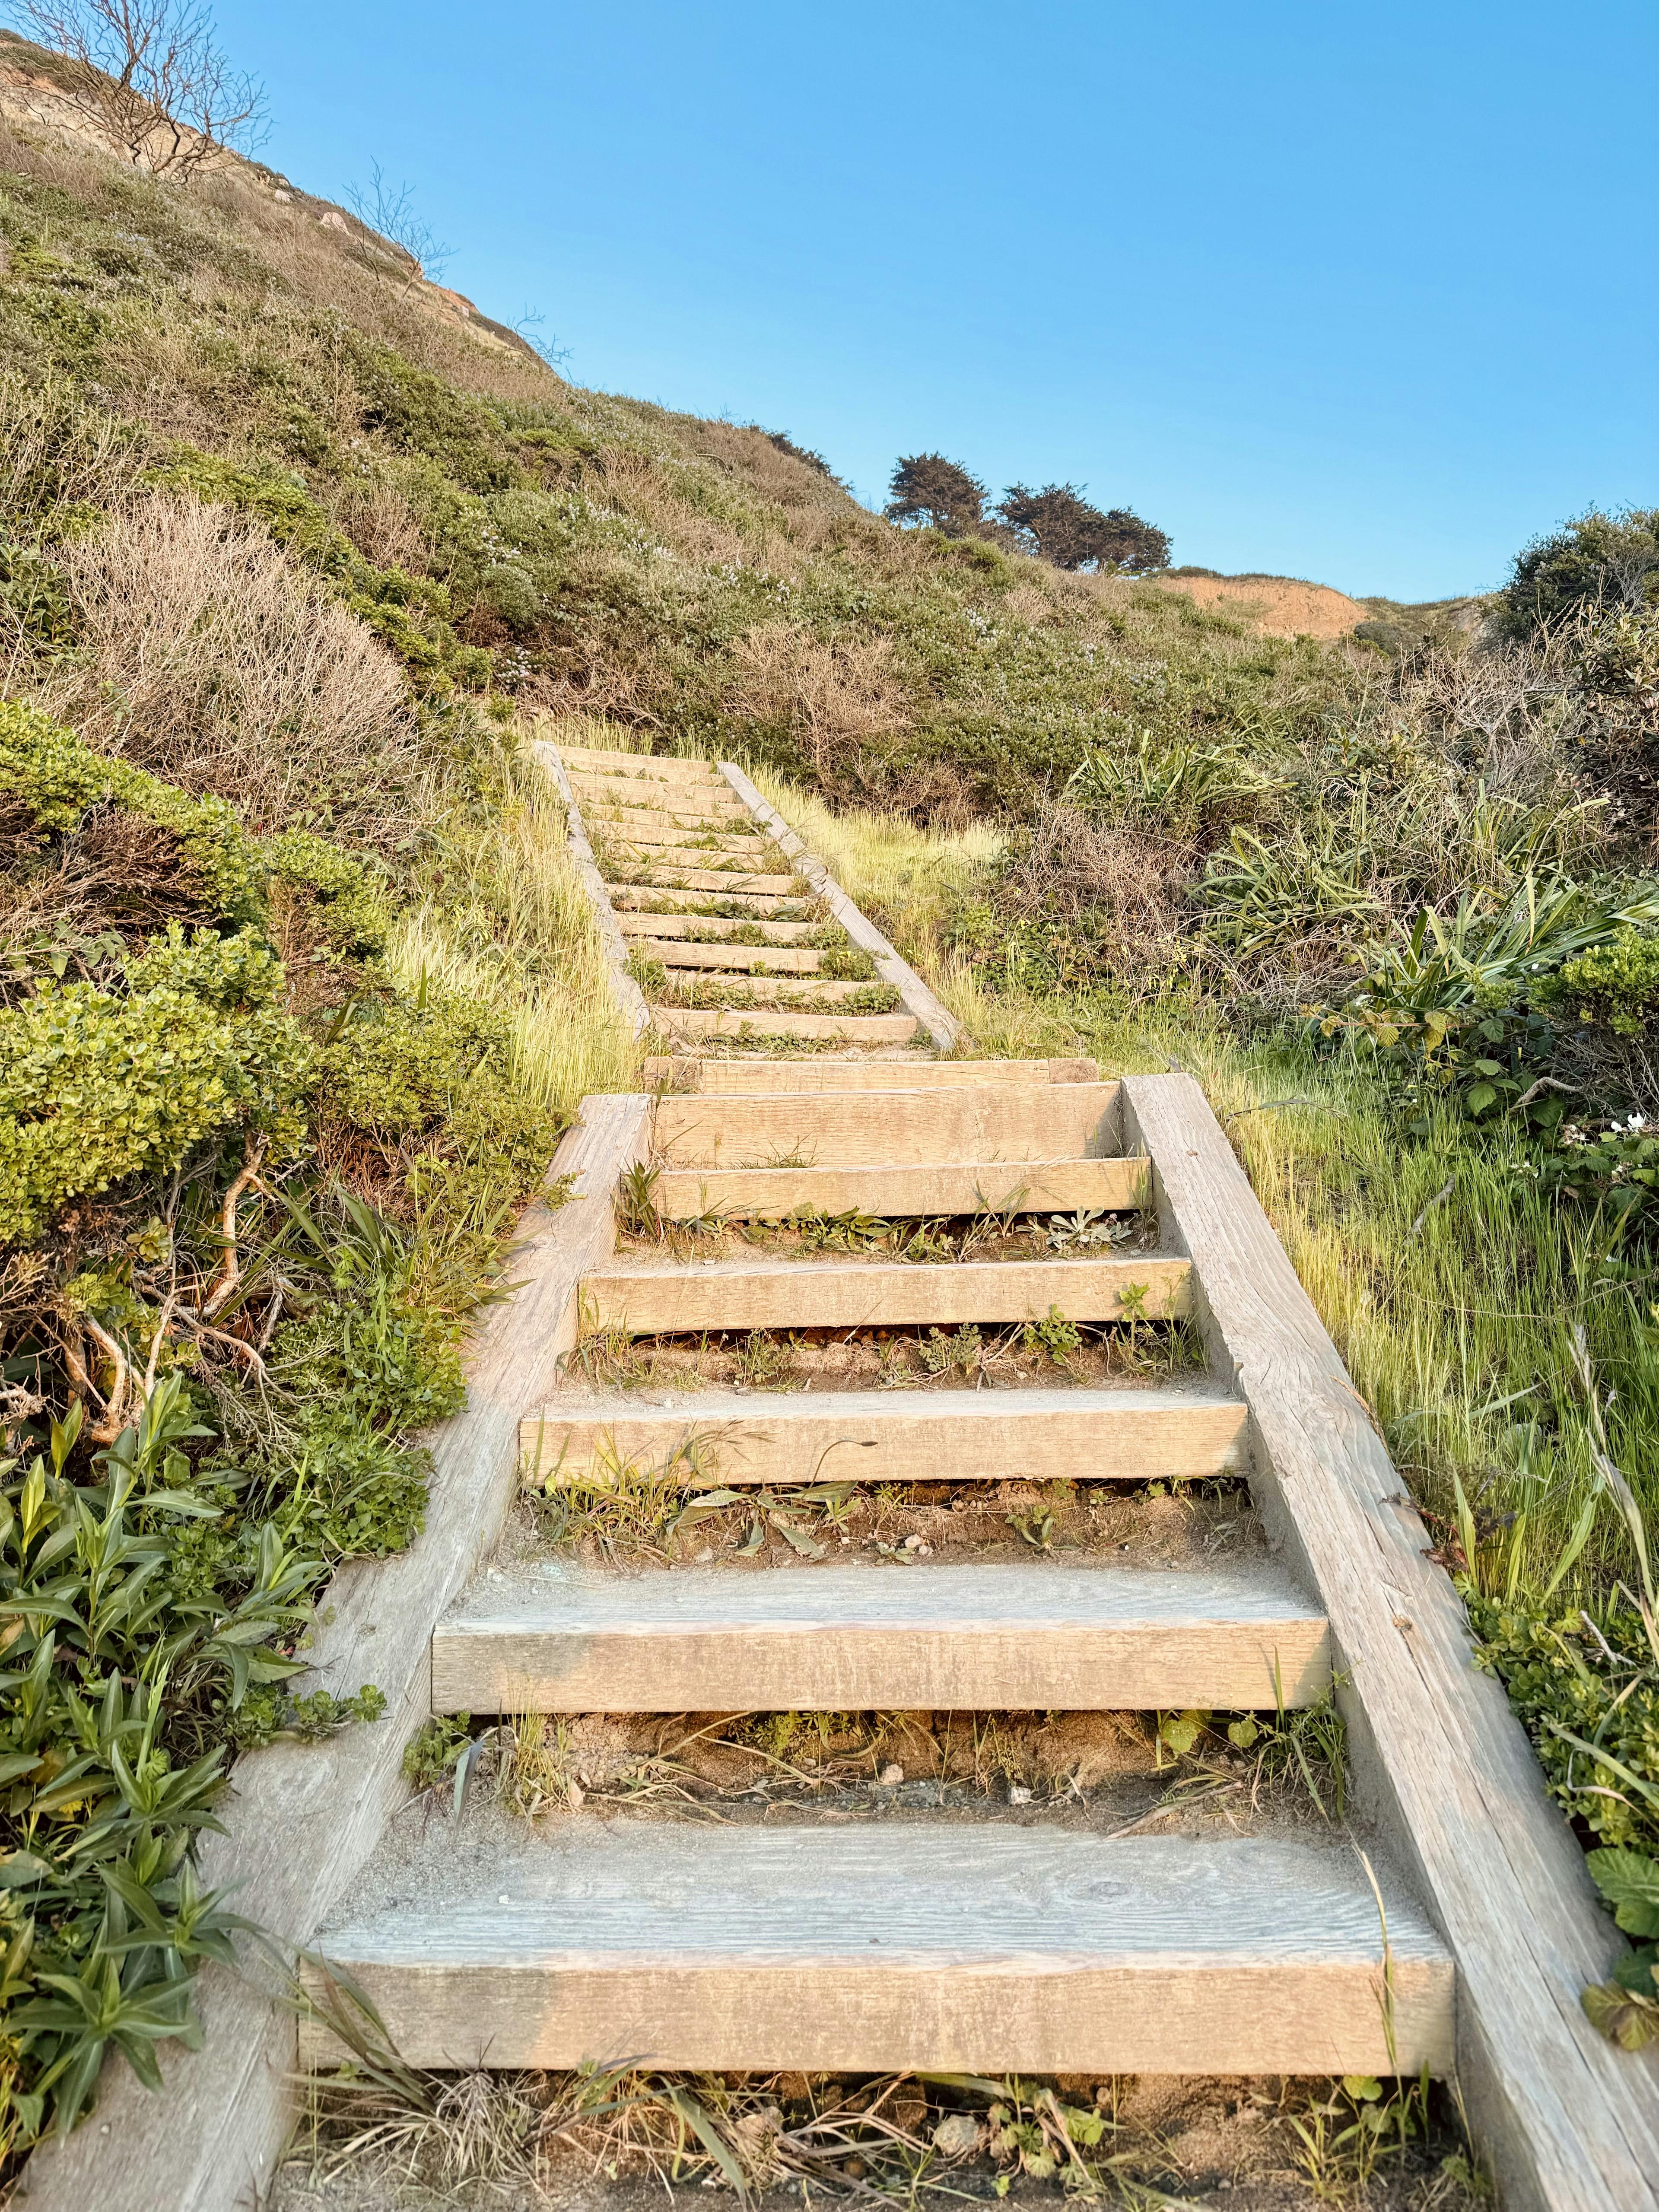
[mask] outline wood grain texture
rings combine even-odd
[[[1150,1320],[1176,1317],[1188,1310],[1188,1261],[1139,1255],[1128,1259],[924,1264],[738,1261],[678,1267],[619,1263],[586,1277],[582,1287],[583,1318],[595,1330],[615,1327],[636,1334],[728,1329],[844,1328],[1006,1323],[1039,1320],[1054,1311],[1073,1321],[1103,1323],[1122,1317],[1125,1293],[1139,1287],[1139,1317]]]
[[[675,1469],[691,1486],[851,1480],[904,1481],[1037,1480],[1144,1481],[1204,1480],[1241,1471],[1246,1463],[1246,1408],[1237,1398],[1188,1389],[1104,1389],[1021,1388],[1017,1389],[743,1393],[713,1389],[655,1406],[635,1395],[588,1401],[564,1394],[526,1416],[520,1431],[526,1482],[539,1486],[588,1471],[596,1462]]]
[[[691,831],[661,831],[596,820],[593,825],[607,847],[629,853],[677,854],[690,860],[701,854],[712,857],[738,856],[757,864],[778,858],[770,840],[758,834],[714,824],[703,824]],[[710,842],[710,830],[717,833]]]
[[[1188,1573],[1105,1565],[1092,1569],[1021,1563],[887,1568],[826,1565],[787,1571],[684,1568],[626,1577],[553,1563],[481,1581],[440,1621],[433,1639],[433,1705],[437,1712],[556,1713],[714,1711],[1102,1711],[1271,1708],[1313,1703],[1330,1681],[1325,1622],[1275,1571]]]
[[[1096,1083],[1024,1086],[1012,1085],[908,1086],[873,1101],[866,1095],[828,1090],[779,1096],[710,1094],[665,1097],[654,1111],[654,1140],[664,1163],[672,1168],[763,1166],[786,1160],[815,1167],[1012,1162],[1117,1157],[1122,1153],[1118,1085]]]
[[[790,858],[854,943],[871,953],[883,979],[900,992],[905,1004],[942,1051],[954,1050],[967,1042],[962,1026],[881,932],[874,926],[741,769],[732,763],[721,763],[719,769],[734,792],[787,857]]]
[[[631,862],[612,863],[607,878],[636,889],[717,892],[734,896],[748,894],[781,897],[791,894],[803,896],[796,888],[798,879],[791,876],[653,865],[647,869]]]
[[[834,1039],[866,1046],[908,1042],[920,1033],[920,1024],[908,1012],[886,1015],[828,1014],[752,1007],[711,1009],[683,1008],[659,1002],[651,1011],[660,1029],[690,1038],[767,1036]]]
[[[702,987],[721,992],[731,1007],[748,1012],[756,996],[774,995],[781,989],[788,995],[788,1007],[771,1010],[811,1012],[823,1006],[837,1006],[856,999],[871,988],[867,983],[805,975],[798,980],[752,977],[744,973],[726,972],[704,979],[690,975],[670,979],[669,988]],[[916,1025],[914,1016],[895,1012],[895,1018],[905,1020],[913,1032]]]
[[[544,741],[532,741],[532,750],[558,787],[567,813],[568,849],[590,902],[605,949],[613,991],[636,1036],[650,1026],[650,1015],[643,995],[627,967],[630,950],[618,930],[607,891],[586,831],[581,812],[557,749]]]
[[[390,1701],[384,1718],[316,1745],[279,1743],[238,1759],[225,1815],[229,1833],[204,1838],[200,1868],[207,1884],[240,1883],[235,1904],[284,1943],[304,1944],[374,1850],[388,1813],[406,1796],[402,1748],[430,1711],[430,1631],[498,1534],[516,1484],[515,1434],[526,1399],[553,1387],[555,1349],[567,1325],[579,1276],[614,1243],[611,1193],[619,1169],[646,1151],[646,1101],[633,1096],[586,1099],[552,1170],[576,1176],[575,1195],[556,1213],[533,1208],[522,1221],[514,1261],[516,1295],[489,1311],[469,1356],[466,1407],[431,1435],[434,1465],[424,1532],[407,1553],[341,1569],[319,1601],[309,1674],[298,1686],[347,1693],[375,1681]],[[197,2054],[163,2045],[164,2093],[146,2092],[120,2059],[106,2067],[94,2119],[68,2141],[39,2151],[28,2166],[28,2212],[243,2212],[265,2186],[292,2122],[295,2022],[255,1959],[247,1981],[209,1965],[197,1982],[207,2043]]]
[[[1051,1083],[1097,1083],[1097,1064],[1086,1060],[932,1060],[914,1058],[876,1059],[854,1058],[769,1059],[763,1062],[726,1060],[672,1060],[659,1057],[646,1061],[647,1083],[673,1077],[702,1095],[796,1095],[816,1092],[977,1088],[1004,1082],[1026,1086]]]
[[[657,1208],[668,1219],[693,1219],[712,1214],[731,1218],[780,1218],[800,1209],[831,1215],[854,1210],[883,1218],[970,1215],[986,1209],[1018,1212],[1138,1208],[1151,1186],[1146,1162],[1117,1158],[1036,1161],[1012,1164],[976,1163],[915,1166],[664,1171],[653,1188]]]
[[[742,834],[746,827],[746,811],[724,805],[713,809],[688,799],[669,807],[592,797],[591,786],[584,784],[584,811],[592,822],[625,830],[701,831],[713,825]]]
[[[810,912],[815,903],[810,895],[799,893],[787,896],[727,892],[720,898],[700,893],[648,885],[611,883],[606,885],[614,908],[648,911],[663,903],[671,912],[702,916],[729,903],[738,906],[744,915],[764,920],[787,907],[798,917],[803,908]]]
[[[418,1913],[387,1897],[327,1931],[323,1948],[376,2002],[406,2059],[421,2065],[565,2066],[629,2055],[671,2068],[1325,2074],[1389,2069],[1382,2008],[1382,1947],[1376,1901],[1353,1852],[1279,1843],[1119,1840],[985,1823],[751,1831],[574,1822],[542,1843],[456,1868],[447,1901]],[[1450,2056],[1454,1978],[1440,1942],[1407,1899],[1386,1887],[1398,2063],[1443,2071]],[[307,2063],[332,2058],[323,2037],[307,2035]]]
[[[648,937],[682,939],[695,935],[700,938],[707,932],[715,941],[729,939],[756,927],[763,929],[765,945],[790,946],[815,933],[822,925],[810,921],[751,923],[739,919],[626,911],[617,915],[619,928],[629,938]]]
[[[787,944],[761,945],[722,942],[686,942],[673,937],[660,939],[641,933],[632,935],[632,940],[647,957],[654,957],[669,969],[707,969],[744,974],[757,969],[770,973],[815,975],[822,969],[824,956],[821,951]]]
[[[1624,1943],[1596,1905],[1577,1843],[1546,1795],[1539,1766],[1498,1684],[1475,1670],[1462,1607],[1449,1580],[1426,1556],[1431,1544],[1377,1431],[1195,1083],[1183,1074],[1126,1080],[1126,1129],[1152,1157],[1166,1240],[1193,1256],[1197,1310],[1217,1373],[1239,1388],[1250,1405],[1258,1505],[1330,1618],[1358,1783],[1405,1855],[1458,1965],[1458,2070],[1480,2139],[1501,2176],[1506,2205],[1534,2212],[1653,2212],[1659,2201],[1659,2055],[1622,2053],[1596,2033],[1580,2010],[1579,1990],[1607,1977]]]

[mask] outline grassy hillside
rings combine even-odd
[[[1658,1423],[1648,1212],[1659,1145],[1629,1117],[1659,1113],[1649,1019],[1659,1006],[1648,769],[1656,650],[1646,615],[1579,620],[1474,653],[1463,632],[1351,641],[1277,636],[1158,585],[1083,576],[873,519],[791,440],[580,391],[338,212],[247,164],[179,190],[19,117],[15,48],[0,192],[0,1361],[9,1457],[0,1534],[6,2142],[74,2118],[112,2041],[142,2070],[187,2018],[190,1972],[230,1940],[220,1905],[195,1893],[187,1852],[237,1752],[282,1731],[374,1724],[375,1696],[291,1698],[307,1601],[336,1561],[406,1543],[422,1513],[421,1429],[459,1403],[463,1334],[578,1097],[635,1079],[548,789],[523,743],[537,716],[605,717],[642,745],[744,758],[997,1052],[1086,1048],[1123,1067],[1182,1062],[1201,1072],[1472,1595],[1586,1838],[1659,1841],[1659,1701],[1637,1601],[1644,1570],[1595,1430],[1650,1502]],[[1548,1717],[1620,1762],[1564,1747]]]

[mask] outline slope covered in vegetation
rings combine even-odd
[[[187,1856],[234,1753],[280,1730],[374,1723],[375,1698],[289,1696],[307,1603],[333,1562],[406,1543],[422,1513],[421,1429],[459,1402],[463,1334],[577,1098],[635,1079],[547,790],[522,741],[536,715],[603,715],[656,747],[744,757],[973,1023],[988,1050],[1088,1048],[1120,1064],[1200,1066],[1436,1525],[1585,1835],[1650,1848],[1659,1837],[1659,1699],[1616,1462],[1650,1500],[1659,1407],[1649,1270],[1659,975],[1649,867],[1656,651],[1635,524],[1579,578],[1535,562],[1504,639],[1375,644],[1272,637],[1156,585],[1079,574],[871,516],[791,440],[580,391],[337,213],[244,163],[174,187],[21,125],[0,141],[0,607],[8,635],[0,756],[0,1337],[9,1458],[0,1542],[7,2118],[13,2146],[79,2110],[112,2041],[142,2069],[186,2021],[191,1967],[229,1939]]]

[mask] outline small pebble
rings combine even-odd
[[[510,1897],[506,1894],[500,1894],[497,1900],[499,1905],[507,1905],[510,1902]]]
[[[1014,1806],[1024,1806],[1031,1803],[1033,1793],[1030,1788],[1015,1784],[1009,1787],[1009,1803]]]
[[[893,1786],[904,1782],[904,1770],[901,1765],[890,1764],[881,1770],[878,1778],[880,1786]]]

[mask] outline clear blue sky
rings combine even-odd
[[[219,9],[223,42],[268,84],[275,126],[264,156],[307,189],[338,198],[376,156],[455,249],[446,278],[502,320],[538,307],[579,382],[788,431],[878,504],[896,453],[938,447],[993,484],[1071,479],[1169,529],[1180,562],[1306,575],[1354,592],[1425,599],[1492,585],[1526,538],[1588,504],[1659,504],[1659,10],[1644,0],[1401,0],[1389,10],[1334,4],[1128,6],[1121,0],[665,3],[667,0],[489,0],[469,10],[415,0],[234,0]]]

